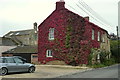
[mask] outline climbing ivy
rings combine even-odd
[[[65,34],[66,35],[59,38],[59,36],[58,37],[58,39],[54,41],[54,46],[52,46],[52,48],[54,52],[55,53],[54,58],[57,59],[64,61],[68,64],[73,65],[83,64],[87,64],[88,53],[89,49],[89,44],[84,42],[85,41],[87,41],[87,37],[85,35],[84,37],[85,27],[85,23],[84,19],[79,17],[80,16],[71,15],[67,16],[69,15],[66,15],[66,23],[64,27],[64,31],[63,33],[62,31],[63,35]],[[56,33],[56,35],[60,35],[59,34],[61,33]],[[83,41],[83,44],[81,44],[81,41]]]
[[[65,46],[66,48],[70,48],[70,43],[71,35],[70,35],[72,30],[72,26],[70,25],[68,26],[67,27],[66,38],[65,42]]]

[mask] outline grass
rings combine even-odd
[[[90,67],[95,68],[99,68],[106,67],[106,65],[102,64],[95,64]]]

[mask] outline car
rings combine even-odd
[[[6,75],[8,73],[21,72],[27,72],[31,73],[35,72],[35,65],[30,63],[26,63],[26,59],[23,58],[18,56],[13,56],[11,57],[0,57],[0,75]]]

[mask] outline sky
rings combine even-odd
[[[33,23],[36,22],[37,22],[39,26],[55,9],[56,4],[56,1],[60,1],[58,0],[0,0],[0,37],[1,37],[10,31],[24,30],[29,29],[33,29]],[[104,25],[90,17],[90,21],[98,25],[102,28],[108,31],[108,33],[115,33],[116,35],[116,27],[118,24],[118,4],[119,0],[83,0],[88,6],[98,14],[106,21],[107,25],[105,23]],[[81,16],[85,17],[86,16],[90,16],[75,5],[78,4],[82,7],[82,6],[77,2],[82,0],[64,0],[65,2],[65,7],[70,10],[80,15]]]

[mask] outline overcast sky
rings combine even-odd
[[[55,10],[55,5],[56,1],[60,1],[58,0],[0,0],[0,37],[2,37],[2,36],[10,31],[23,30],[28,29],[32,29],[33,27],[33,23],[36,22],[38,23],[38,25]],[[118,1],[120,0],[82,0],[89,6],[102,17],[110,24],[108,25],[103,25],[96,21],[90,17],[90,21],[93,22],[98,25],[102,28],[106,29],[109,33],[114,32],[116,35],[116,27],[118,24]],[[87,16],[89,15],[83,12],[85,11],[80,10],[76,5],[76,3],[77,5],[79,0],[65,0],[66,4],[65,3],[65,7],[74,12],[84,17]],[[74,9],[70,8],[73,7]],[[77,10],[74,10],[75,9]],[[109,26],[110,25],[112,26]]]

